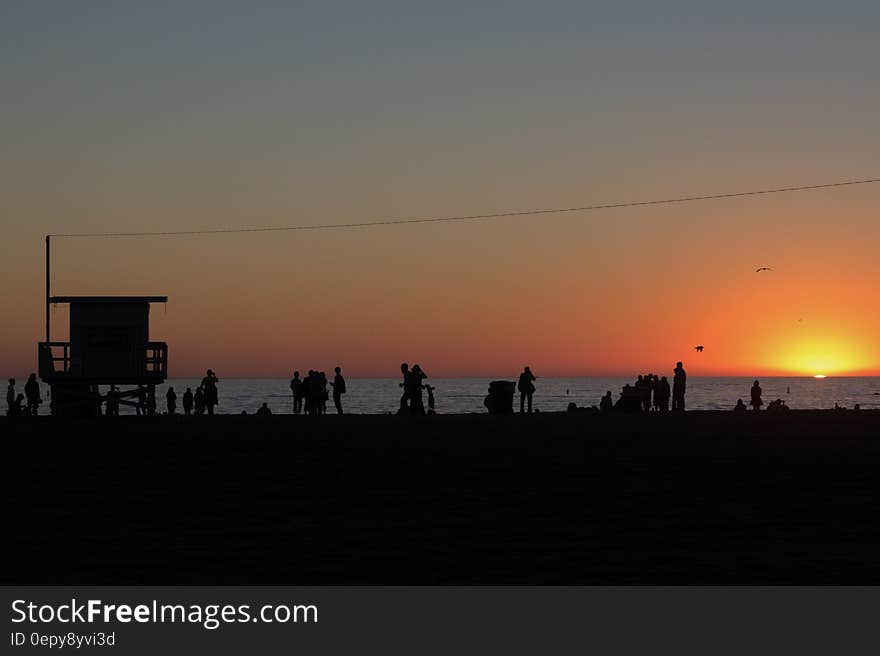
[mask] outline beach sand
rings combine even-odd
[[[611,416],[548,413],[525,416],[456,415],[417,418],[385,416],[269,417],[123,417],[61,422],[48,417],[15,421],[0,417],[6,489],[2,579],[3,584],[875,584],[880,583],[880,411],[793,411],[785,413],[690,412],[683,415]]]

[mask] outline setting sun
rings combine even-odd
[[[772,361],[773,368],[785,373],[809,375],[819,379],[831,375],[854,375],[864,371],[871,366],[871,358],[868,349],[864,347],[863,342],[854,336],[835,335],[827,337],[804,337],[795,339],[778,349],[778,354]]]

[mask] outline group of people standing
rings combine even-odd
[[[327,384],[332,388],[332,395],[337,414],[343,415],[342,396],[347,392],[345,380],[341,372],[341,367],[337,366],[334,371],[335,373],[333,381],[328,381],[326,374],[322,371],[309,370],[306,378],[300,378],[300,371],[295,371],[290,383],[293,402],[293,414],[320,415],[326,414],[328,401],[331,395]]]
[[[214,407],[219,404],[219,398],[218,387],[219,379],[212,370],[208,369],[205,376],[194,391],[188,386],[182,396],[182,405],[185,416],[193,415],[214,414]],[[138,386],[138,404],[136,408],[137,415],[143,412],[149,414],[155,414],[155,400],[153,390]],[[168,415],[175,415],[177,411],[177,394],[173,387],[169,387],[166,393],[166,406]]]
[[[8,386],[6,395],[7,409],[7,416],[13,416],[28,415],[37,416],[39,405],[43,402],[40,392],[39,384],[36,378],[36,374],[31,373],[28,378],[24,386],[24,393],[16,393],[15,387],[16,381],[12,378],[8,379]]]
[[[614,402],[610,389],[601,399],[599,409],[604,412],[615,410],[629,412],[669,412],[671,398],[673,411],[684,411],[687,375],[683,367],[683,362],[678,361],[673,372],[673,380],[671,386],[667,376],[659,377],[652,373],[639,376],[633,385],[625,385],[618,400]]]
[[[403,379],[399,386],[403,389],[398,414],[426,415],[422,390],[427,390],[428,400],[428,407],[427,414],[435,414],[435,408],[434,387],[422,382],[427,378],[427,374],[421,369],[420,365],[414,364],[411,369],[407,363],[402,363],[400,368]]]

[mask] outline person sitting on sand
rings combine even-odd
[[[528,413],[532,413],[532,402],[535,389],[534,381],[536,380],[536,376],[532,372],[529,366],[525,366],[523,371],[519,377],[517,388],[520,393],[520,414],[524,413],[527,404]]]
[[[166,394],[166,399],[167,409],[168,415],[174,415],[176,412],[176,407],[177,397],[176,393],[172,387],[169,388]]]
[[[743,412],[747,410],[747,408],[742,399],[738,399],[738,400],[734,408],[734,412]]]
[[[759,410],[763,404],[762,397],[762,389],[759,384],[759,380],[755,380],[753,385],[751,389],[751,405],[754,410]]]
[[[293,411],[294,415],[298,415],[302,412],[303,402],[303,382],[300,378],[300,373],[297,369],[294,373],[293,377],[290,382],[290,387],[293,399]]]
[[[188,416],[191,414],[193,407],[194,400],[193,393],[190,387],[187,387],[182,399],[182,402],[185,415]]]
[[[261,416],[268,416],[272,414],[266,402],[263,402],[260,408],[256,411],[256,415]]]
[[[614,409],[614,405],[610,389],[600,400],[599,408],[601,412],[609,412]]]

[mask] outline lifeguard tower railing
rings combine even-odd
[[[112,371],[108,370],[106,357],[96,358],[91,363],[88,356],[73,358],[71,354],[71,342],[53,342],[38,342],[38,361],[40,378],[48,383],[58,382],[125,385],[130,384],[160,384],[166,379],[167,370],[168,345],[164,342],[147,342],[143,349],[138,349],[136,353],[122,353],[114,354],[114,365]]]
[[[52,385],[74,386],[85,385],[155,385],[164,382],[167,375],[168,348],[167,343],[149,340],[149,312],[151,304],[167,302],[167,296],[52,296],[46,302],[69,305],[69,341],[54,341],[50,338],[38,343],[38,361],[40,378]]]

